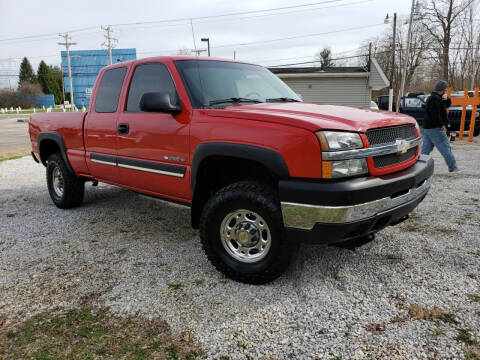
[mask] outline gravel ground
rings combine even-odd
[[[379,233],[375,241],[355,251],[317,246],[302,246],[297,259],[286,274],[272,284],[261,286],[240,285],[221,276],[209,263],[202,251],[198,234],[189,227],[189,209],[141,196],[132,192],[102,184],[97,187],[87,186],[84,207],[67,211],[57,209],[50,201],[45,183],[44,168],[29,158],[0,162],[0,317],[8,322],[17,317],[25,318],[40,311],[77,307],[85,299],[98,298],[97,304],[109,306],[113,313],[165,319],[174,331],[191,330],[210,358],[219,358],[224,355],[232,359],[261,358],[275,359],[348,358],[358,359],[411,358],[463,358],[468,346],[458,336],[460,329],[466,330],[475,338],[480,339],[480,304],[475,296],[480,294],[480,143],[455,143],[454,147],[462,174],[449,174],[443,161],[435,150],[436,168],[431,192],[407,222]]]

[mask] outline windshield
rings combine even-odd
[[[260,66],[233,62],[201,60],[177,60],[175,63],[189,94],[190,99],[194,108],[216,107],[215,108],[228,106],[234,104],[246,104],[260,102],[273,102],[302,101],[287,85],[265,68]]]

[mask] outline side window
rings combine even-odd
[[[126,72],[126,67],[120,67],[122,68],[117,68],[106,71],[103,76],[97,92],[95,103],[95,111],[98,113],[112,113],[116,111],[123,82]]]
[[[137,66],[134,72],[131,82],[128,97],[126,111],[131,112],[141,112],[140,107],[140,101],[143,94],[150,92],[169,92],[172,100],[176,99],[176,89],[170,74],[165,65],[158,63],[153,63],[151,64],[146,64]]]

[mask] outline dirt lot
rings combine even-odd
[[[42,349],[50,357],[68,356],[68,350],[52,349],[51,328],[44,324],[60,324],[55,334],[68,334],[68,338],[54,338],[62,344],[76,344],[80,336],[93,346],[95,358],[132,355],[141,350],[145,357],[184,358],[249,359],[390,359],[423,358],[427,359],[480,358],[480,143],[475,144],[455,143],[454,148],[462,173],[449,174],[443,161],[435,150],[436,168],[431,191],[409,220],[402,224],[379,233],[375,241],[353,252],[344,249],[303,246],[297,259],[285,275],[273,283],[265,286],[252,286],[236,283],[224,278],[210,265],[202,251],[197,232],[189,228],[189,209],[144,197],[129,191],[101,184],[97,187],[87,186],[85,203],[82,207],[67,211],[56,208],[50,200],[46,189],[44,169],[29,157],[0,162],[0,359],[23,347],[29,356]],[[155,324],[167,324],[160,343],[146,335],[142,344],[131,338],[126,346],[112,347],[120,351],[112,355],[97,347],[110,332],[123,327],[121,322],[99,331],[97,312],[108,308],[109,324],[117,317],[130,316],[141,335]],[[165,343],[166,335],[180,349],[189,343],[197,351],[183,350],[173,357],[172,346]],[[87,325],[79,326],[83,309],[93,309],[94,315],[85,315]],[[30,318],[35,314],[46,314],[39,318]],[[74,327],[66,329],[66,322]]]

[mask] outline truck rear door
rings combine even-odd
[[[140,101],[143,94],[150,92],[168,92],[172,98],[178,99],[176,85],[168,68],[165,64],[158,62],[137,63],[130,73],[130,78],[128,91],[125,95],[124,108],[120,111],[117,123],[118,129],[123,128],[124,132],[117,134],[117,154],[119,177],[122,185],[145,192],[182,201],[190,198],[189,170],[187,165],[189,161],[189,114],[184,111],[178,115],[156,112],[141,112],[140,107]]]
[[[127,71],[127,67],[122,66],[107,70],[103,73],[99,83],[95,92],[94,103],[90,107],[90,111],[87,115],[85,123],[85,138],[86,162],[90,172],[93,176],[101,180],[106,180],[117,183],[118,181],[118,172],[116,156],[117,146],[117,130],[118,107],[120,95]]]

